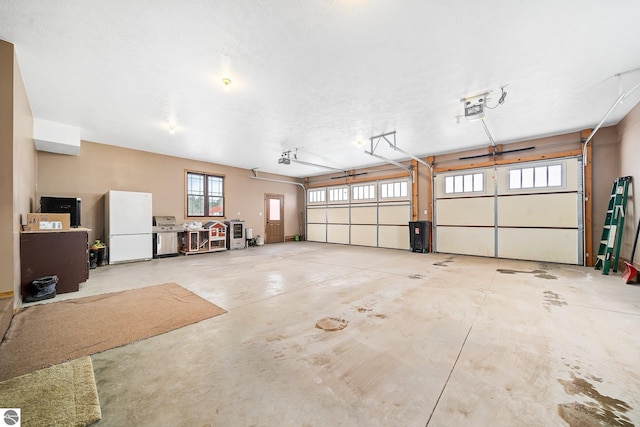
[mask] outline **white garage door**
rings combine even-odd
[[[554,160],[498,166],[494,168],[487,168],[437,174],[435,179],[436,201],[434,220],[435,224],[435,250],[440,252],[575,264],[582,264],[582,167],[578,158],[565,158]]]
[[[307,240],[312,241],[388,248],[409,249],[409,231],[408,226],[411,216],[411,182],[407,179],[400,179],[316,188],[307,190]]]

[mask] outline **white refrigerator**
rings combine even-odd
[[[111,190],[105,194],[105,233],[110,263],[115,263],[148,260],[152,258],[153,243],[152,238],[152,194],[148,193]]]

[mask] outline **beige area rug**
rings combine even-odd
[[[157,335],[222,314],[226,311],[173,282],[160,285],[28,307],[15,315],[5,338],[0,345],[0,381],[73,359],[107,350]]]
[[[49,427],[56,426],[73,426],[84,427],[101,419],[101,413],[91,358],[87,356],[81,358],[36,371],[31,373],[0,382],[0,401],[5,408],[21,408],[21,425]]]

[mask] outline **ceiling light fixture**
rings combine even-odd
[[[230,90],[230,87],[232,82],[231,79],[227,78],[223,78],[222,81],[222,82],[224,86],[224,90],[227,92],[231,91]]]
[[[169,133],[172,135],[176,134],[175,133],[175,125],[169,125]]]

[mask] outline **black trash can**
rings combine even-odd
[[[409,221],[410,243],[410,247],[413,252],[422,252],[420,253],[430,252],[431,228],[431,221]]]
[[[95,269],[97,266],[98,250],[94,249],[91,249],[89,252],[89,263],[90,269]]]
[[[108,248],[105,246],[97,249],[97,266],[105,266],[109,264],[108,253]]]

